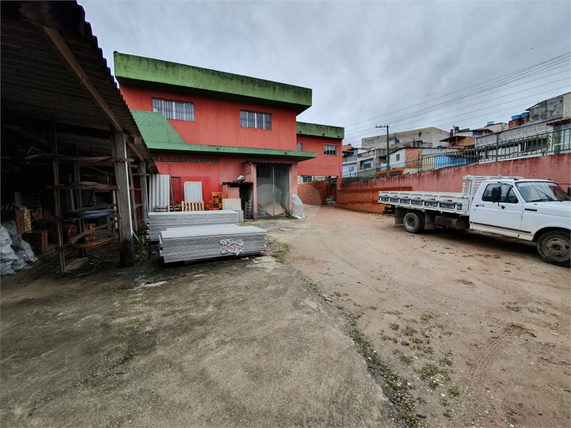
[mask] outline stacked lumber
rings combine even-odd
[[[160,233],[168,228],[179,228],[219,224],[237,224],[239,219],[237,212],[232,210],[220,210],[218,211],[189,211],[167,212],[151,212],[148,216],[148,238],[150,242],[155,242],[159,240]]]
[[[235,256],[241,257],[251,255],[260,254],[266,250],[266,231],[253,226],[240,226],[233,224],[213,225],[171,229],[160,232],[160,253],[165,263],[202,260],[222,257]]]

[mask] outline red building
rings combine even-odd
[[[171,191],[170,204],[176,204],[184,200],[210,200],[212,192],[223,192],[230,198],[241,198],[242,207],[252,206],[252,217],[280,215],[292,209],[291,195],[297,193],[298,162],[320,159],[324,150],[322,143],[319,152],[313,152],[313,143],[306,143],[309,147],[299,152],[297,143],[316,136],[299,136],[296,116],[311,106],[311,89],[227,73],[114,52],[115,72],[121,91],[154,158],[160,174],[170,176]],[[306,169],[307,175],[329,175],[333,170],[319,167],[314,172]],[[326,138],[331,139],[331,130]]]
[[[316,152],[316,157],[298,165],[298,174],[301,182],[311,181],[324,178],[330,179],[337,178],[337,183],[340,184],[342,173],[342,141],[344,137],[344,128],[338,127],[297,122],[297,147],[298,151]]]

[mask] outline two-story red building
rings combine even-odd
[[[172,205],[184,200],[209,200],[212,192],[226,193],[229,198],[241,198],[243,208],[251,205],[253,217],[278,215],[291,211],[291,195],[297,193],[298,162],[318,158],[318,152],[298,149],[299,138],[296,116],[311,106],[312,96],[311,89],[249,77],[114,52],[115,76],[126,101],[161,174],[170,176]]]
[[[315,124],[301,122],[297,122],[297,147],[298,151],[316,152],[316,157],[298,165],[298,175],[301,182],[312,181],[325,178],[329,180],[332,178],[338,178],[337,183],[340,184],[342,173],[342,141],[344,137],[344,128],[339,127]]]

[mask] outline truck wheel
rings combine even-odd
[[[421,233],[424,229],[424,218],[422,213],[412,211],[407,213],[404,217],[403,221],[404,225],[406,231],[410,233]]]
[[[537,251],[543,260],[549,263],[560,266],[569,267],[570,265],[570,233],[562,231],[548,231],[541,235],[537,242]]]

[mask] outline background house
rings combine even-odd
[[[525,155],[544,152],[558,152],[571,150],[571,92],[569,92],[540,102],[530,107],[520,114],[512,116],[508,128],[501,129],[496,132],[477,137],[475,141],[476,148],[492,147],[493,151],[484,152],[483,158],[496,156],[496,148],[499,155],[521,152]]]
[[[436,147],[444,145],[441,141],[449,136],[448,132],[438,128],[432,127],[423,128],[394,133],[388,135],[389,141],[389,148],[392,149],[407,147]],[[387,134],[381,134],[377,136],[364,138],[362,140],[362,146],[384,150],[386,156],[387,138]]]
[[[316,153],[316,158],[303,162],[298,165],[298,172],[299,182],[308,182],[326,179],[330,182],[332,178],[341,178],[342,174],[342,141],[344,137],[344,128],[331,126],[298,122],[297,125],[297,151],[307,151]],[[340,185],[340,179],[336,182]]]
[[[243,209],[254,217],[280,215],[291,210],[291,195],[297,193],[298,162],[316,158],[316,152],[297,150],[297,131],[296,116],[311,106],[311,89],[243,76],[115,52],[115,75],[120,84],[121,91],[153,155],[160,174],[169,176],[172,204],[184,200],[209,200],[213,192],[226,193],[229,198],[241,198]]]

